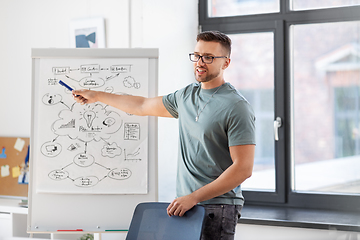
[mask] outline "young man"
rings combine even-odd
[[[180,90],[162,97],[148,98],[136,96],[121,95],[85,90],[73,91],[76,101],[83,104],[92,103],[99,101],[131,114],[179,118],[180,149],[179,153],[176,191],[178,197],[171,202],[167,209],[169,216],[175,215],[180,216],[197,204],[203,204],[206,212],[202,240],[209,239],[234,239],[235,228],[244,200],[239,185],[252,174],[255,146],[255,118],[252,108],[243,96],[231,85],[225,82],[223,76],[224,70],[230,65],[231,42],[230,38],[224,34],[216,31],[210,31],[198,34],[194,53],[189,54],[190,59],[194,64],[194,72],[197,83],[191,84]]]

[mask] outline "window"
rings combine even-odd
[[[350,6],[359,5],[360,1],[358,0],[309,0],[292,0],[292,5],[293,3],[292,9],[295,10],[300,10],[319,9],[324,8],[339,7]]]
[[[360,169],[360,154],[358,142],[359,116],[359,91],[360,77],[359,58],[360,50],[357,44],[360,40],[358,32],[360,28],[360,22],[356,21],[299,25],[292,26],[293,44],[293,101],[294,117],[293,121],[294,149],[294,172],[295,178],[293,190],[298,191],[334,193],[345,192],[360,194],[360,175],[356,169]],[[314,42],[320,43],[315,46]]]
[[[238,89],[243,96],[250,102],[256,114],[256,134],[257,144],[255,156],[255,163],[253,175],[249,180],[242,185],[242,189],[259,189],[275,191],[275,182],[274,147],[272,127],[274,116],[274,73],[274,53],[273,32],[262,32],[264,33],[236,34],[230,34],[229,36],[232,40],[231,67],[224,72],[226,80]],[[260,58],[257,56],[263,56]],[[240,71],[237,69],[243,69]]]
[[[265,13],[279,12],[279,0],[213,0],[209,2],[209,17],[222,17],[226,16],[247,15]]]
[[[271,205],[339,210],[350,210],[359,209],[360,195],[360,131],[360,8],[360,0],[326,0],[322,1],[298,0],[199,0],[199,21],[202,31],[211,30],[218,30],[228,34],[233,42],[232,62],[230,67],[225,71],[225,78],[237,88],[246,97],[253,107],[256,115],[257,139],[253,176],[242,184],[247,204]],[[280,128],[275,128],[276,118],[282,119]],[[274,134],[278,133],[279,138],[275,141]]]

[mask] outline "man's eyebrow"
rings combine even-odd
[[[198,52],[194,52],[194,54],[196,54],[204,56],[213,56],[215,55],[211,53],[207,53],[201,54]]]

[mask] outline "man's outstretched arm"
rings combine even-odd
[[[150,116],[169,117],[173,117],[167,110],[164,106],[162,100],[162,96],[151,98],[147,98],[139,96],[125,95],[120,95],[99,91],[95,91],[83,89],[84,90],[75,90],[72,92],[75,100],[79,103],[84,104],[88,104],[96,102],[101,102],[111,106],[119,109],[130,114],[141,116]]]

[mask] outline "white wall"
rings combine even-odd
[[[184,86],[193,80],[192,65],[188,59],[188,53],[193,50],[198,27],[197,1],[191,0],[174,1],[160,0],[105,0],[101,1],[89,0],[64,0],[60,1],[50,0],[0,0],[0,28],[2,32],[0,39],[0,70],[1,74],[0,83],[0,136],[15,137],[30,137],[31,107],[31,48],[66,48],[70,47],[69,30],[69,24],[72,19],[96,17],[104,17],[106,22],[106,40],[108,48],[144,47],[159,48],[160,55],[159,62],[159,95],[164,95]],[[159,119],[159,159],[160,171],[164,171],[164,175],[160,174],[159,183],[164,185],[160,187],[160,199],[170,201],[175,195],[175,175],[177,152],[177,121],[173,119]]]
[[[1,31],[0,44],[0,69],[1,75],[0,84],[0,136],[13,136],[30,137],[31,99],[31,48],[46,48],[50,47],[63,48],[70,47],[69,32],[68,26],[71,19],[100,16],[105,17],[107,22],[106,26],[108,47],[128,47],[128,0],[104,0],[100,1],[88,0],[64,0],[60,1],[50,0],[0,0],[0,27]]]
[[[159,95],[164,95],[183,87],[194,81],[194,77],[192,68],[193,64],[189,60],[188,53],[192,52],[196,43],[196,38],[198,22],[197,1],[193,0],[170,1],[164,0],[136,0],[134,5],[140,5],[138,12],[133,5],[132,44],[133,47],[154,47],[159,48]],[[178,149],[178,124],[176,119],[163,119],[159,118],[159,136],[158,151],[159,157],[158,161],[159,165],[159,201],[171,201],[175,196],[175,189],[176,165]]]

